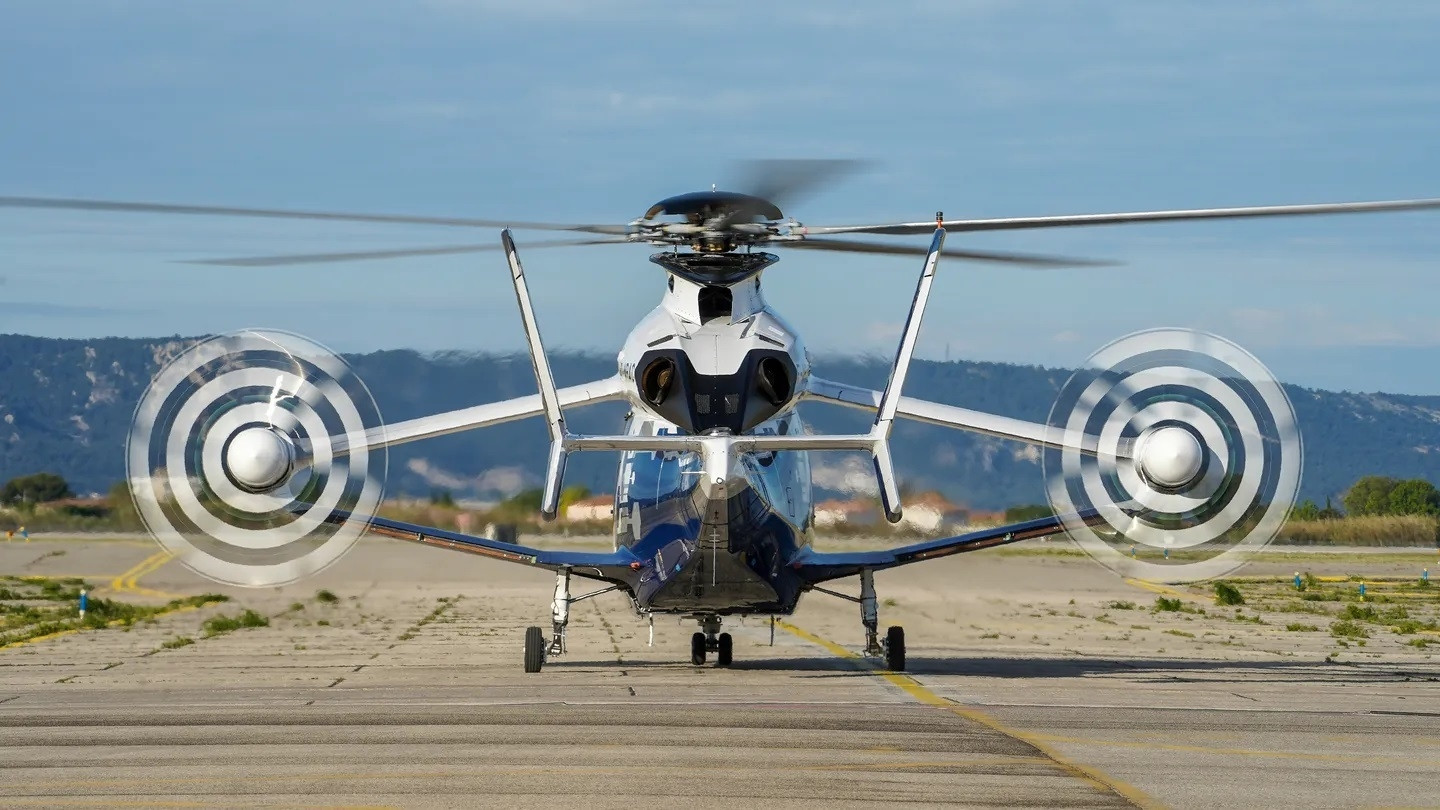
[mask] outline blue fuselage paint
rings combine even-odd
[[[630,549],[643,562],[631,590],[640,611],[688,614],[790,614],[797,603],[803,583],[790,563],[811,540],[812,500],[808,454],[801,452],[779,452],[741,457],[739,461],[740,475],[733,475],[713,498],[700,485],[700,460],[692,453],[632,452],[622,456],[616,499],[616,546]],[[800,431],[800,419],[792,414],[757,428],[757,432]]]

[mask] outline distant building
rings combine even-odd
[[[973,510],[969,512],[967,520],[965,522],[968,526],[975,527],[993,527],[1002,525],[1007,523],[1006,517],[1004,511],[985,511]]]
[[[970,521],[970,515],[968,510],[952,503],[937,492],[926,492],[902,500],[902,518],[899,525],[924,532],[936,532],[948,525],[963,525]]]
[[[816,527],[826,527],[844,524],[873,524],[879,519],[879,509],[877,504],[870,500],[828,500],[814,505],[814,523]]]
[[[614,501],[612,496],[601,495],[591,497],[574,502],[566,508],[564,517],[568,521],[609,521],[614,519]]]

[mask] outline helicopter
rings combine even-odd
[[[946,247],[950,235],[985,231],[1434,209],[1440,198],[978,219],[973,218],[814,227],[787,217],[777,203],[846,169],[843,161],[760,161],[746,192],[712,189],[667,197],[625,224],[576,224],[29,197],[0,197],[0,207],[41,208],[501,228],[499,242],[396,250],[211,259],[203,263],[247,267],[385,259],[499,250],[505,254],[539,393],[385,425],[367,389],[338,355],[296,334],[257,330],[218,336],[192,346],[159,370],[137,406],[126,451],[127,478],[140,515],[153,536],[190,569],[222,582],[263,587],[292,581],[333,563],[365,532],[553,571],[555,583],[549,624],[524,631],[523,668],[532,673],[564,654],[571,605],[618,590],[653,630],[656,614],[695,620],[690,662],[729,666],[735,653],[729,618],[789,616],[812,590],[858,603],[865,652],[896,672],[907,667],[904,627],[881,629],[874,572],[1037,538],[1067,533],[1105,564],[1156,579],[1175,572],[1133,560],[1136,541],[1157,548],[1211,548],[1207,577],[1275,535],[1298,491],[1300,443],[1293,412],[1278,382],[1252,357],[1224,339],[1178,329],[1140,333],[1103,349],[1063,387],[1045,424],[905,396],[904,386],[941,258],[1035,267],[1100,265],[1091,260]],[[547,521],[558,516],[567,459],[576,452],[619,452],[612,550],[603,552],[541,548],[380,517],[386,447],[534,417],[543,417],[550,438],[540,512]],[[810,454],[829,450],[868,453],[886,520],[901,521],[904,507],[889,443],[892,425],[902,418],[1028,444],[1043,450],[1052,516],[879,550],[818,552]],[[915,292],[883,390],[819,378],[801,336],[762,295],[762,276],[779,259],[769,248],[921,256]],[[649,259],[665,273],[660,302],[624,340],[613,376],[560,389],[554,381],[512,230],[568,231],[588,238],[530,245],[646,244],[663,248]],[[874,412],[869,431],[853,434],[812,434],[797,409],[811,401]],[[566,412],[605,401],[628,404],[622,430],[610,436],[571,433]],[[928,247],[852,240],[843,235],[930,236]],[[855,577],[858,597],[829,589],[827,583]],[[598,583],[595,590],[574,594],[576,579]]]

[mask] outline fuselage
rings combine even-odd
[[[643,451],[623,453],[615,495],[615,543],[645,561],[633,593],[638,611],[691,614],[787,614],[795,608],[802,584],[789,564],[810,541],[813,512],[809,459],[805,452],[791,451],[737,456],[723,476],[705,472],[696,453]],[[729,433],[734,434],[793,434],[805,431],[795,407],[801,385],[809,373],[809,358],[795,331],[766,304],[760,291],[760,272],[767,263],[757,253],[741,259],[748,265],[726,276],[707,267],[703,276],[673,259],[678,254],[660,254],[652,259],[671,272],[663,302],[632,331],[619,357],[621,374],[636,387],[624,432],[634,435]]]

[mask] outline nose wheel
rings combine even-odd
[[[691,636],[691,663],[696,666],[703,665],[709,652],[716,652],[716,666],[730,666],[733,659],[733,640],[731,634],[718,632],[721,626],[721,617],[713,615],[697,617],[702,629]]]

